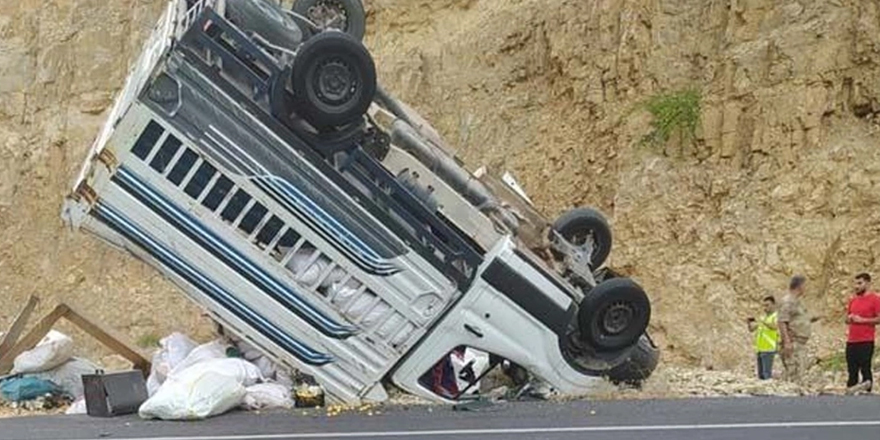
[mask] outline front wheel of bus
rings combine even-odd
[[[646,329],[650,320],[651,309],[649,300],[643,289],[629,278],[616,278],[600,283],[587,292],[579,307],[578,314],[579,328],[584,341],[599,351],[609,352],[626,348],[635,344]]]

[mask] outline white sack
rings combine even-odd
[[[182,371],[196,364],[213,360],[226,358],[226,346],[218,340],[200,345],[189,352],[186,357],[171,369],[167,376],[171,376],[178,372]]]
[[[188,337],[180,333],[175,332],[160,340],[160,349],[155,352],[152,358],[151,371],[147,381],[148,396],[153,396],[159,387],[165,380],[169,373],[178,365],[196,348],[197,344]]]
[[[265,356],[261,356],[251,362],[260,370],[260,372],[262,377],[266,379],[274,379],[276,375],[276,368],[274,363]]]
[[[250,386],[246,388],[246,394],[243,400],[243,405],[246,409],[253,410],[276,408],[290,408],[294,405],[289,388],[283,385],[275,383],[263,383]]]
[[[155,418],[166,420],[191,420],[205,418],[221,414],[239,405],[246,393],[245,388],[235,377],[210,370],[204,370],[197,365],[176,376],[171,376],[159,389],[156,394],[143,403],[139,409],[139,416],[146,419]]]
[[[187,336],[177,332],[175,332],[163,338],[160,342],[160,346],[167,354],[167,363],[169,367],[168,372],[182,362],[198,345],[197,343]]]
[[[39,373],[27,374],[31,376],[41,379],[50,381],[56,384],[67,394],[75,399],[82,397],[84,393],[83,388],[82,375],[89,374],[94,374],[101,368],[88,360],[74,357],[61,365],[51,370]]]
[[[321,275],[332,262],[324,255],[319,256],[313,263],[309,264],[315,251],[313,248],[298,250],[291,258],[287,264],[286,267],[295,274],[295,279],[300,282],[307,285],[312,285],[318,281]],[[327,288],[332,284],[341,281],[347,274],[345,270],[337,266],[330,271],[326,278],[321,283],[321,287]]]
[[[185,420],[205,418],[223,413],[241,404],[245,393],[245,387],[255,384],[262,378],[259,369],[249,362],[235,358],[223,358],[221,359],[210,359],[195,363],[187,368],[172,372],[154,395],[147,400],[139,409],[139,413],[142,418],[158,418],[168,420]],[[210,353],[211,349],[204,352]]]
[[[68,336],[52,329],[33,349],[23,352],[14,359],[14,366],[10,374],[27,373],[35,373],[50,370],[61,365],[71,358],[74,350],[73,340]]]

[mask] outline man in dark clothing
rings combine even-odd
[[[861,391],[870,392],[873,384],[872,371],[872,360],[874,351],[875,333],[875,327],[880,321],[880,297],[870,290],[871,278],[868,273],[860,273],[854,279],[854,295],[850,300],[847,307],[847,315],[848,333],[846,349],[846,356],[848,371],[847,393],[850,394]],[[861,372],[862,382],[858,380]]]

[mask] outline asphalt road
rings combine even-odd
[[[448,407],[402,407],[381,409],[381,414],[344,413],[334,417],[327,417],[323,411],[254,413],[237,412],[198,422],[176,422],[144,421],[132,416],[103,419],[84,416],[60,416],[33,418],[0,419],[0,440],[53,439],[232,440],[356,439],[421,438],[432,440],[467,439],[502,440],[549,439],[631,440],[640,439],[665,440],[819,440],[880,439],[880,397],[747,398],[555,403],[531,402],[500,404],[477,411],[456,411]]]

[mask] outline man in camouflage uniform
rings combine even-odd
[[[800,382],[808,367],[805,349],[811,334],[811,321],[802,303],[802,298],[805,288],[806,278],[801,275],[796,275],[790,280],[789,292],[783,299],[778,314],[778,321],[782,347],[782,359],[785,370],[785,379],[794,382]]]

